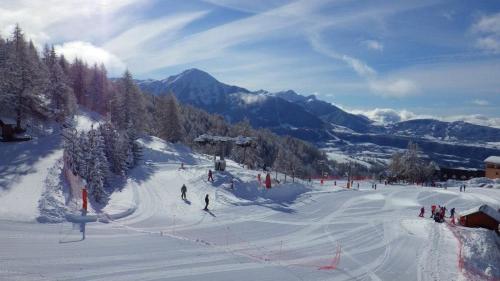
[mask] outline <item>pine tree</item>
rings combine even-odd
[[[179,108],[177,100],[174,96],[170,94],[171,95],[160,96],[155,99],[154,115],[156,119],[158,131],[158,136],[163,139],[170,142],[177,142],[182,140],[183,132],[180,120]]]
[[[131,121],[125,133],[126,144],[127,158],[126,162],[129,169],[135,167],[141,159],[142,157],[142,148],[138,142],[137,143],[138,137],[137,133],[132,123]]]
[[[75,112],[77,107],[72,88],[68,85],[69,82],[58,62],[57,56],[53,46],[50,50],[46,45],[44,52],[44,61],[47,67],[49,74],[49,84],[47,88],[47,93],[51,101],[50,107],[55,117],[56,121],[62,122],[66,117],[70,116]]]
[[[47,109],[47,105],[44,101],[43,95],[47,83],[46,79],[46,75],[39,60],[37,52],[32,42],[27,43],[19,26],[16,26],[12,36],[12,40],[7,43],[7,55],[1,75],[4,81],[0,85],[0,92],[3,92],[0,96],[0,102],[3,106],[0,110],[9,115],[15,116],[17,128],[21,128],[21,124],[27,117],[46,118],[48,114]]]
[[[98,127],[104,140],[105,148],[105,154],[109,164],[111,172],[118,175],[123,175],[128,169],[126,161],[127,157],[126,153],[127,149],[125,145],[126,143],[128,147],[128,142],[125,142],[121,134],[117,131],[115,127],[112,123],[108,121]]]
[[[109,168],[105,153],[105,148],[104,141],[100,133],[100,131],[92,128],[87,134],[88,138],[87,164],[86,179],[88,184],[89,192],[96,202],[101,203],[106,203],[108,196],[105,190],[106,180],[109,174]]]

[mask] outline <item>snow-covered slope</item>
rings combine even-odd
[[[229,160],[227,172],[214,174],[214,182],[207,182],[207,171],[212,165],[210,157],[194,153],[184,146],[169,144],[155,138],[145,138],[140,141],[144,146],[144,165],[132,170],[122,191],[114,193],[98,222],[45,224],[23,222],[28,218],[32,221],[36,213],[37,200],[48,166],[59,158],[57,142],[51,145],[49,139],[39,143],[14,144],[11,150],[35,152],[33,161],[23,160],[24,174],[2,161],[2,171],[10,171],[18,180],[2,181],[2,188],[9,187],[8,194],[20,194],[16,197],[0,196],[0,280],[276,280],[486,280],[499,277],[498,255],[483,248],[496,246],[488,232],[434,223],[426,212],[425,218],[416,217],[420,207],[438,204],[456,208],[458,212],[486,203],[496,208],[500,207],[500,189],[469,188],[466,194],[459,192],[457,187],[450,187],[446,190],[412,186],[381,186],[376,190],[370,189],[372,182],[360,182],[360,190],[347,190],[343,181],[310,184],[301,182],[276,185],[268,191],[257,182],[257,172],[244,169]],[[181,200],[180,186],[187,184],[187,201]],[[210,197],[209,212],[203,211],[205,194]],[[470,261],[470,253],[480,253],[483,258]],[[475,272],[474,279],[469,279],[471,270]],[[7,155],[5,148],[2,143],[2,155]],[[20,210],[30,210],[25,217]]]

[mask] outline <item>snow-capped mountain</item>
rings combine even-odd
[[[386,161],[395,150],[405,148],[410,140],[418,143],[422,150],[433,160],[444,166],[476,168],[482,168],[482,162],[488,155],[500,155],[500,133],[500,129],[472,124],[465,122],[447,122],[430,119],[421,119],[399,122],[383,126],[364,116],[349,113],[330,103],[318,99],[314,96],[303,96],[291,90],[273,93],[262,90],[252,92],[244,88],[222,83],[206,72],[196,69],[190,69],[162,80],[138,80],[137,83],[142,90],[156,95],[173,92],[180,101],[208,111],[222,115],[233,124],[247,118],[253,127],[267,128],[279,134],[289,135],[313,142],[322,147],[334,148],[336,152],[359,158],[366,158],[368,154],[370,159]]]

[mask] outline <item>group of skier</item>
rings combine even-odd
[[[181,199],[186,200],[187,200],[187,188],[185,184],[183,184],[181,188]],[[208,211],[209,200],[209,196],[210,195],[206,194],[205,199],[205,206],[203,210]]]
[[[432,205],[431,208],[431,214],[430,218],[433,218],[435,222],[439,222],[440,223],[444,222],[444,219],[446,214],[446,210],[447,210],[445,206],[440,206]],[[452,220],[452,222],[454,222],[455,214],[455,208],[450,209],[450,217]],[[420,217],[424,217],[425,212],[425,208],[422,206],[420,210],[419,218]]]

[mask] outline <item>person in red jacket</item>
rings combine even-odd
[[[436,210],[436,205],[432,205],[431,208],[431,218],[433,218],[435,214]]]
[[[87,199],[88,195],[87,191],[85,187],[83,187],[82,190],[82,209],[85,211],[87,211]]]
[[[266,188],[271,188],[271,177],[269,173],[267,173],[265,182],[266,186]]]

